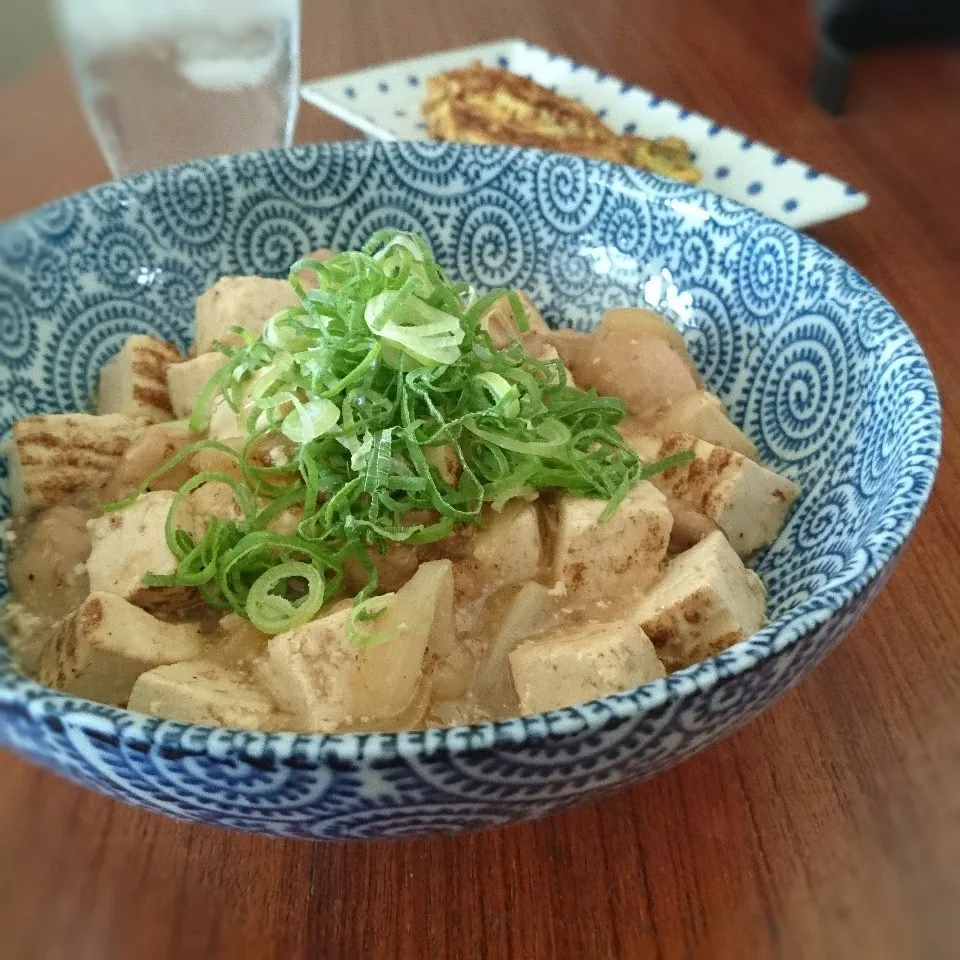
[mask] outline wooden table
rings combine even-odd
[[[269,839],[173,823],[85,792],[7,755],[0,756],[0,956],[12,959],[204,958],[584,958],[956,958],[960,933],[960,549],[958,401],[960,394],[960,58],[947,53],[899,53],[874,57],[857,68],[845,118],[829,119],[806,96],[813,33],[803,3],[753,0],[508,0],[319,1],[305,4],[304,77],[330,73],[444,47],[517,34],[675,99],[853,182],[873,195],[867,211],[813,231],[875,283],[913,325],[933,364],[942,391],[946,450],[935,495],[889,586],[838,651],[775,708],[717,747],[648,783],[543,822],[457,838],[345,846]],[[0,218],[96,182],[107,176],[59,62],[51,60],[17,86],[0,90]],[[355,133],[304,105],[298,134],[302,141],[354,137]]]

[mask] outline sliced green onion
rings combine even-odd
[[[251,586],[246,602],[246,615],[253,625],[266,634],[277,634],[294,628],[310,621],[319,611],[323,605],[325,585],[322,575],[311,565],[301,562],[287,562],[274,567],[263,573]],[[274,591],[280,584],[286,584],[295,579],[304,579],[307,585],[306,593],[298,600],[292,601]]]

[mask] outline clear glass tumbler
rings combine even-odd
[[[291,143],[298,108],[300,0],[53,0],[54,14],[87,117],[113,175],[120,176],[196,158]]]

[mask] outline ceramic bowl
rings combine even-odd
[[[879,590],[930,494],[941,442],[938,399],[928,364],[908,327],[866,279],[817,243],[732,201],[631,169],[529,150],[398,142],[328,144],[214,159],[152,172],[69,197],[0,227],[0,429],[29,413],[87,409],[98,370],[129,334],[147,331],[188,346],[194,297],[222,273],[281,275],[295,258],[314,247],[354,248],[380,227],[419,231],[451,272],[479,287],[509,285],[529,290],[552,323],[586,329],[609,304],[653,302],[673,315],[705,379],[758,446],[761,460],[799,482],[803,493],[779,539],[756,562],[769,590],[770,622],[761,632],[712,659],[640,688],[568,709],[485,725],[399,734],[335,735],[264,734],[163,721],[62,695],[18,675],[0,643],[0,743],[74,781],[144,808],[191,820],[271,834],[320,838],[354,838],[458,831],[543,815],[660,771],[697,752],[751,719],[809,672],[843,636]]]

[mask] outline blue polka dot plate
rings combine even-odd
[[[0,743],[67,778],[137,806],[182,818],[262,833],[328,839],[451,832],[544,815],[662,770],[711,744],[758,714],[826,657],[880,589],[929,496],[940,449],[940,411],[930,368],[909,328],[865,278],[815,242],[727,198],[626,168],[536,151],[440,144],[365,142],[311,146],[209,160],[144,174],[72,196],[0,226],[0,432],[27,413],[86,409],[98,369],[131,333],[149,331],[187,346],[195,296],[222,273],[280,275],[299,254],[316,247],[353,248],[382,226],[415,230],[427,238],[444,266],[478,287],[510,285],[528,289],[552,323],[586,329],[609,304],[654,302],[674,318],[710,388],[720,394],[770,465],[799,482],[803,492],[782,534],[756,562],[769,590],[771,621],[758,634],[705,662],[634,690],[568,709],[485,725],[394,734],[336,735],[265,734],[168,722],[61,695],[20,676],[0,642]],[[7,512],[6,462],[0,457],[0,517]]]
[[[427,134],[420,111],[427,78],[438,72],[464,67],[477,60],[490,67],[503,67],[584,102],[616,130],[652,137],[681,136],[690,146],[703,173],[701,186],[743,203],[791,227],[801,229],[860,210],[869,202],[865,193],[829,175],[649,91],[520,40],[510,39],[432,54],[307,83],[301,91],[306,100],[375,138],[408,140],[425,139]]]

